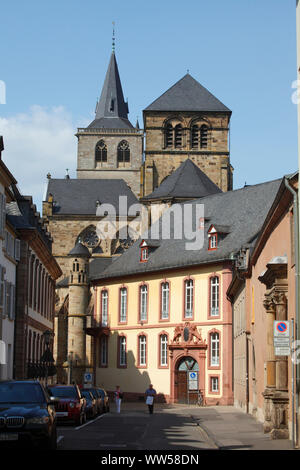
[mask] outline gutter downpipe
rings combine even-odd
[[[285,176],[284,181],[286,187],[293,196],[294,224],[294,234],[295,256],[295,302],[296,306],[295,319],[295,330],[296,334],[295,336],[293,331],[293,337],[297,336],[295,340],[299,340],[298,336],[299,332],[299,264],[299,228],[298,205],[298,196],[296,191],[290,186],[287,178]],[[297,424],[298,420],[298,410],[299,402],[298,398],[299,380],[299,367],[292,362],[292,417],[293,415],[292,424],[292,434],[293,448],[297,447],[298,435],[298,428]],[[294,380],[295,373],[296,371],[296,380]],[[296,404],[295,401],[295,394],[296,396]],[[295,387],[296,389],[296,395],[295,392]]]

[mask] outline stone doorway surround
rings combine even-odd
[[[202,339],[201,335],[198,331],[196,326],[189,322],[185,322],[183,325],[179,325],[175,328],[173,340],[169,343],[170,371],[170,403],[177,403],[178,401],[177,387],[175,383],[177,370],[179,364],[182,359],[190,357],[196,361],[199,367],[199,389],[205,401],[205,365],[207,345],[206,340]]]

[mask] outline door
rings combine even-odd
[[[175,373],[175,397],[178,403],[196,403],[198,398],[198,390],[189,390],[189,386],[188,373],[191,371],[199,371],[199,367],[197,361],[191,357],[185,357],[180,360],[177,366]]]

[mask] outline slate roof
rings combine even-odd
[[[52,240],[50,235],[47,230],[40,216],[39,212],[37,212],[36,205],[34,204],[31,196],[25,196],[21,195],[16,185],[14,184],[10,187],[15,196],[16,200],[8,203],[6,203],[6,216],[7,220],[15,229],[20,230],[24,229],[29,230],[37,230],[42,238],[45,244],[51,252]]]
[[[186,250],[186,238],[180,239],[160,240],[160,245],[150,254],[148,262],[140,263],[140,239],[121,256],[114,261],[104,272],[95,273],[90,279],[101,279],[126,276],[131,274],[153,272],[185,266],[192,266],[228,260],[232,259],[233,254],[246,244],[251,242],[258,235],[279,188],[282,180],[272,181],[228,192],[211,195],[182,205],[189,204],[195,208],[195,204],[204,204],[205,215],[209,214],[210,220],[205,222],[204,231],[204,246],[199,250]],[[230,232],[219,240],[218,250],[208,251],[208,239],[207,232],[211,224],[230,226]],[[171,234],[175,230],[172,226]],[[147,238],[146,234],[140,238]]]
[[[187,159],[169,176],[163,181],[159,187],[154,190],[151,194],[143,198],[144,201],[166,198],[197,198],[204,197],[208,195],[222,192],[220,188],[208,178],[208,176],[202,172],[202,170],[189,159]]]
[[[69,252],[68,256],[73,257],[85,257],[90,258],[90,253],[87,247],[82,244],[83,243],[77,242],[73,249]]]
[[[99,258],[94,258],[90,261],[89,266],[89,277],[90,279],[94,277],[96,273],[97,274],[103,272],[106,268],[114,262],[115,258],[107,257],[97,257]]]
[[[116,117],[101,117],[103,118],[95,119],[88,127],[88,128],[101,129],[101,128],[108,129],[133,129],[133,127],[129,120],[127,119]]]
[[[102,90],[100,99],[97,104],[95,120],[87,128],[106,128],[113,129],[133,128],[128,119],[128,104],[124,99],[123,92],[116,59],[114,51],[112,52],[104,83]]]
[[[193,111],[222,112],[231,113],[230,109],[228,108],[189,74],[187,74],[177,82],[144,110],[145,111]]]
[[[137,198],[127,185],[123,179],[73,179],[69,179],[49,179],[48,184],[46,198],[48,201],[49,193],[53,194],[53,200],[55,204],[53,210],[53,215],[96,215],[97,205],[96,207],[97,200],[102,204],[106,203],[111,204],[115,207],[117,216],[119,213],[119,196],[127,196],[128,206],[138,202]]]

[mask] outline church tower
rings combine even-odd
[[[179,167],[185,160],[189,159],[223,191],[232,190],[232,168],[230,164],[229,141],[229,126],[231,111],[188,73],[143,111],[146,141],[145,148],[144,183],[143,196],[148,196],[161,184],[163,180]]]
[[[128,119],[128,104],[124,99],[114,47],[111,56],[100,98],[97,104],[95,119],[87,128],[79,128],[76,134],[78,141],[77,174],[77,178],[102,179],[123,179],[136,195],[140,196],[141,172],[143,148],[143,132],[138,126],[134,127]]]

